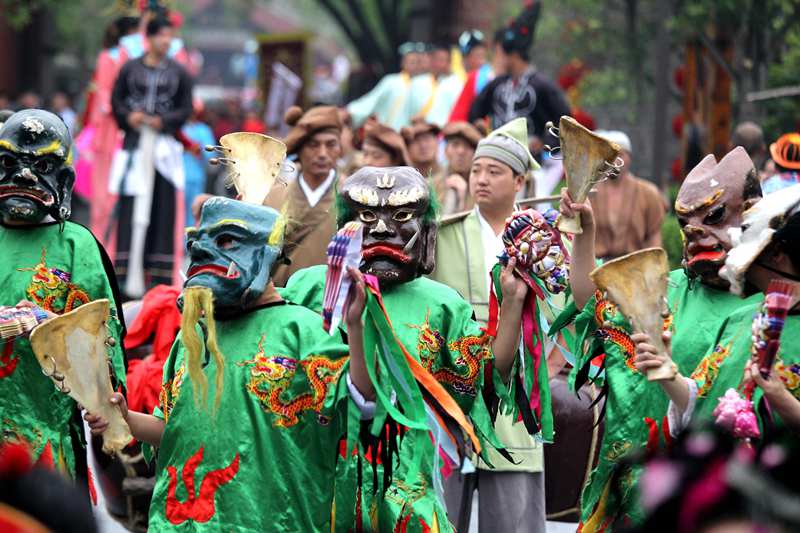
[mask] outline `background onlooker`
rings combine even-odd
[[[661,226],[666,210],[665,200],[657,187],[649,181],[635,177],[629,170],[632,159],[632,148],[630,140],[623,131],[596,131],[596,133],[623,147],[620,156],[625,163],[616,179],[603,181],[595,186],[597,193],[591,198],[596,220],[596,256],[608,260],[645,248],[661,246]]]
[[[50,106],[51,110],[59,116],[66,124],[71,134],[76,135],[76,124],[77,116],[76,112],[72,109],[69,97],[64,93],[59,91],[53,94]]]
[[[775,173],[762,181],[762,190],[765,195],[795,184],[800,182],[800,133],[789,133],[782,136],[775,142],[770,145],[770,152],[775,169]]]

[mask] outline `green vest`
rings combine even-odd
[[[480,223],[476,210],[472,210],[445,219],[438,230],[437,236],[435,269],[429,277],[454,289],[472,306],[477,321],[485,325],[489,317],[489,305],[487,281],[487,272],[495,265],[485,265]]]
[[[436,246],[436,267],[430,277],[456,290],[471,304],[477,321],[486,324],[489,318],[489,290],[486,283],[486,273],[495,265],[485,265],[480,222],[477,213],[474,209],[466,213],[457,214],[444,220],[438,231]],[[501,457],[494,449],[488,448],[487,453],[495,471],[516,471],[541,472],[543,467],[543,455],[542,444],[535,441],[528,433],[521,421],[515,421],[515,417],[499,413],[494,426],[496,435],[518,463],[513,465]],[[484,461],[479,461],[477,467],[484,469],[491,469]]]

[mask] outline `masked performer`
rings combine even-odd
[[[150,528],[161,532],[181,525],[194,531],[330,531],[338,441],[344,432],[343,415],[347,410],[348,383],[359,384],[365,374],[362,349],[354,347],[352,363],[348,364],[347,347],[323,330],[320,315],[280,299],[269,276],[280,250],[283,221],[275,209],[214,196],[203,204],[199,227],[186,231],[191,262],[183,294],[183,314],[180,334],[165,365],[160,404],[153,415],[129,411],[117,395],[111,401],[120,403],[135,438],[158,447],[157,479],[150,510]],[[344,311],[353,342],[361,343],[361,312],[364,307],[363,282],[350,308]],[[361,385],[349,385],[367,410],[372,392]],[[106,427],[106,420],[87,414],[92,430],[101,433]]]
[[[24,299],[45,312],[61,315],[95,299],[109,298],[115,311],[108,324],[113,342],[110,366],[116,385],[124,385],[125,364],[121,341],[124,334],[121,310],[113,304],[118,298],[113,270],[104,250],[87,229],[68,221],[74,174],[72,167],[72,139],[61,118],[47,111],[28,109],[13,114],[0,130],[0,246],[4,258],[0,263],[0,306],[15,306]],[[20,337],[15,340],[0,340],[0,418],[4,437],[28,441],[40,461],[52,464],[74,477],[86,477],[86,455],[83,442],[83,429],[76,402],[55,389],[51,380],[44,376],[27,339]]]
[[[692,418],[707,419],[716,417],[717,423],[730,428],[735,436],[750,438],[766,436],[775,424],[786,424],[795,430],[800,429],[800,316],[797,303],[800,298],[800,185],[796,185],[769,195],[745,212],[741,232],[732,231],[738,241],[728,254],[720,275],[730,283],[732,293],[744,296],[755,293],[765,294],[765,303],[757,302],[741,307],[729,315],[719,327],[703,358],[688,378],[678,374],[675,380],[659,382],[670,399],[670,429],[674,434],[685,427]],[[636,334],[636,368],[643,372],[660,362],[669,361],[669,354],[658,353],[649,342],[647,334]],[[760,342],[767,341],[768,330],[782,320],[782,326],[775,336],[774,361],[761,361],[757,355]],[[674,345],[671,352],[677,356],[679,347]],[[751,400],[754,408],[746,404]]]
[[[495,340],[488,336],[472,318],[472,308],[451,288],[422,276],[433,271],[436,235],[435,204],[426,179],[410,167],[375,168],[364,167],[346,180],[339,193],[339,225],[355,219],[364,224],[362,271],[378,277],[385,306],[397,337],[413,356],[425,366],[470,416],[479,435],[493,435],[491,418],[487,409],[495,400],[493,389],[499,394],[507,390],[500,377],[508,378],[518,344],[522,308],[528,286],[512,273],[514,261],[502,272],[500,286],[505,297],[501,306],[501,319]],[[438,475],[434,476],[434,450],[430,436],[424,431],[412,431],[404,436],[399,450],[400,463],[384,496],[369,502],[365,489],[357,506],[366,522],[359,525],[376,530],[391,530],[401,526],[409,531],[450,530],[443,503],[437,496],[439,484]],[[291,278],[283,294],[289,300],[319,311],[322,307],[326,270],[322,265],[300,271]],[[412,456],[422,446],[425,463],[416,468]],[[337,492],[337,500],[342,502],[348,497]],[[408,472],[418,470],[419,476],[409,477]],[[337,505],[337,512],[343,512],[344,503]]]
[[[147,24],[148,50],[144,55],[125,64],[118,75],[111,97],[112,110],[119,126],[125,133],[122,150],[115,156],[111,173],[111,190],[120,194],[116,212],[118,218],[117,249],[115,267],[126,296],[141,297],[147,289],[158,284],[172,284],[177,277],[183,241],[180,231],[182,227],[184,173],[181,144],[174,137],[192,112],[192,82],[187,72],[167,55],[173,35],[173,26],[167,19],[154,18]]]
[[[576,360],[570,382],[576,391],[598,370],[593,364],[598,354],[605,354],[600,367],[605,371],[603,387],[607,395],[605,406],[605,428],[599,462],[582,494],[581,513],[583,531],[592,531],[642,519],[636,488],[639,471],[630,471],[621,466],[620,460],[627,452],[639,447],[659,447],[659,434],[665,434],[667,401],[634,365],[634,350],[630,326],[616,307],[601,294],[594,296],[594,287],[587,274],[595,267],[594,244],[594,219],[589,202],[574,205],[566,192],[562,192],[561,211],[567,216],[580,211],[584,232],[575,236],[570,276],[575,303],[583,312],[567,309],[550,331],[557,332],[570,318],[575,320],[576,336],[570,345]],[[728,292],[728,283],[719,277],[718,270],[724,262],[731,243],[727,230],[740,224],[743,211],[760,198],[760,188],[755,168],[743,148],[736,148],[718,162],[711,154],[689,173],[679,191],[675,206],[684,234],[684,268],[671,272],[667,297],[675,333],[673,341],[677,364],[682,372],[690,373],[695,368],[713,339],[713,335],[726,315],[744,304]],[[611,481],[616,473],[622,482],[620,491],[612,492]]]

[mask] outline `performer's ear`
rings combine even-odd
[[[267,286],[270,280],[272,267],[274,263],[274,257],[268,257],[266,250],[260,254],[260,259],[257,264],[260,265],[260,269],[250,285],[245,290],[242,295],[242,308],[247,308],[248,305],[260,298]]]
[[[54,218],[60,221],[67,219],[71,213],[71,201],[72,193],[76,177],[73,167],[65,167],[58,172],[57,179],[58,195],[59,197],[54,209],[58,213],[54,213]]]
[[[426,275],[432,273],[435,268],[435,253],[437,229],[435,225],[425,225],[422,230],[423,233],[421,241],[422,248],[420,254],[419,275]]]

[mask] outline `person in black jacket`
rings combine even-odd
[[[181,144],[174,137],[192,113],[192,81],[189,74],[178,64],[167,56],[175,32],[169,20],[158,17],[146,24],[147,50],[143,56],[129,61],[122,67],[114,86],[111,99],[113,115],[124,134],[123,148],[113,162],[110,177],[111,191],[120,194],[116,212],[118,224],[115,266],[123,292],[130,297],[140,297],[149,288],[157,284],[172,284],[174,267],[178,260],[174,255],[176,211],[176,191],[183,189],[184,175]]]
[[[541,3],[537,1],[528,6],[512,24],[501,34],[501,47],[506,59],[508,73],[497,77],[488,84],[473,102],[469,115],[469,122],[489,117],[491,130],[522,116],[528,120],[528,133],[551,145],[559,144],[545,130],[545,124],[550,121],[557,125],[561,115],[570,115],[570,108],[564,97],[563,93],[554,82],[543,75],[530,62],[530,49],[533,42],[533,36],[540,9]]]

